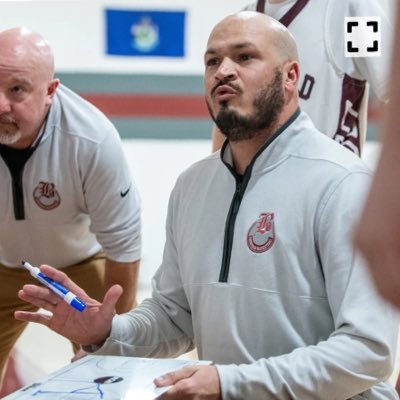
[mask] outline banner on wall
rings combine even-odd
[[[110,55],[129,56],[153,56],[176,57],[184,57],[185,11],[158,11],[105,9],[106,29],[106,53]]]

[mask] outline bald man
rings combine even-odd
[[[61,84],[54,76],[54,63],[52,50],[48,42],[38,34],[22,27],[0,32],[0,180],[1,184],[0,213],[0,377],[3,371],[9,352],[27,324],[14,320],[13,311],[24,309],[34,311],[37,307],[30,306],[18,299],[17,293],[21,283],[34,282],[28,272],[20,267],[21,259],[36,265],[47,262],[66,272],[96,298],[101,300],[106,290],[117,282],[125,289],[117,307],[120,313],[130,310],[135,303],[140,251],[140,209],[138,195],[125,159],[118,133],[109,120],[98,110]]]
[[[122,288],[115,286],[109,290],[102,304],[95,302],[63,273],[48,266],[42,266],[43,272],[60,281],[88,302],[92,312],[74,313],[45,288],[26,284],[19,294],[20,298],[51,311],[52,318],[20,311],[15,314],[16,319],[41,323],[100,354],[114,354],[147,357],[174,357],[196,346],[200,358],[214,361],[213,365],[189,367],[155,379],[156,386],[173,386],[160,398],[164,400],[193,399],[249,399],[253,400],[278,399],[398,399],[394,389],[386,380],[391,371],[398,325],[393,313],[376,295],[361,260],[355,256],[349,238],[360,200],[370,180],[369,172],[358,157],[316,130],[308,116],[299,110],[297,85],[299,74],[296,46],[289,31],[278,22],[260,13],[243,12],[223,19],[211,32],[205,55],[205,94],[210,114],[219,128],[229,138],[220,151],[193,165],[180,176],[170,197],[163,262],[153,279],[153,295],[127,314],[115,315],[114,307]]]

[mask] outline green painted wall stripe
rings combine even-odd
[[[212,122],[203,119],[177,120],[151,119],[122,119],[116,118],[112,120],[123,139],[202,139],[202,140],[211,138]]]
[[[61,82],[73,90],[78,92],[95,93],[120,93],[173,94],[177,93],[191,95],[196,94],[203,95],[204,93],[202,76],[194,75],[158,75],[114,74],[86,73],[55,73]]]

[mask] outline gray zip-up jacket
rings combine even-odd
[[[27,260],[34,265],[46,263],[60,269],[81,262],[103,249],[111,260],[122,262],[139,260],[141,249],[140,224],[140,198],[126,161],[119,135],[114,126],[100,111],[66,87],[60,84],[56,92],[41,134],[26,156],[19,163],[19,169],[12,166],[22,156],[15,151],[8,156],[9,162],[0,154],[0,264],[10,268],[20,266],[21,260]]]
[[[229,145],[223,146],[221,160],[218,153],[196,163],[180,176],[171,195],[167,220],[166,244],[162,263],[153,280],[153,295],[130,313],[114,317],[111,335],[99,352],[105,354],[159,357],[170,357],[184,352],[196,345],[200,358],[214,361],[219,372],[223,399],[325,399],[397,399],[394,388],[385,381],[392,371],[398,327],[397,315],[377,297],[362,261],[352,251],[351,232],[370,180],[370,172],[359,158],[316,130],[306,114],[297,112],[258,153],[244,175],[238,177],[232,168]]]

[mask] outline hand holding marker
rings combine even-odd
[[[40,269],[29,264],[29,263],[22,260],[21,265],[27,269],[33,277],[60,297],[78,311],[82,312],[86,307],[86,303],[78,297],[72,293],[62,285],[43,274]]]

